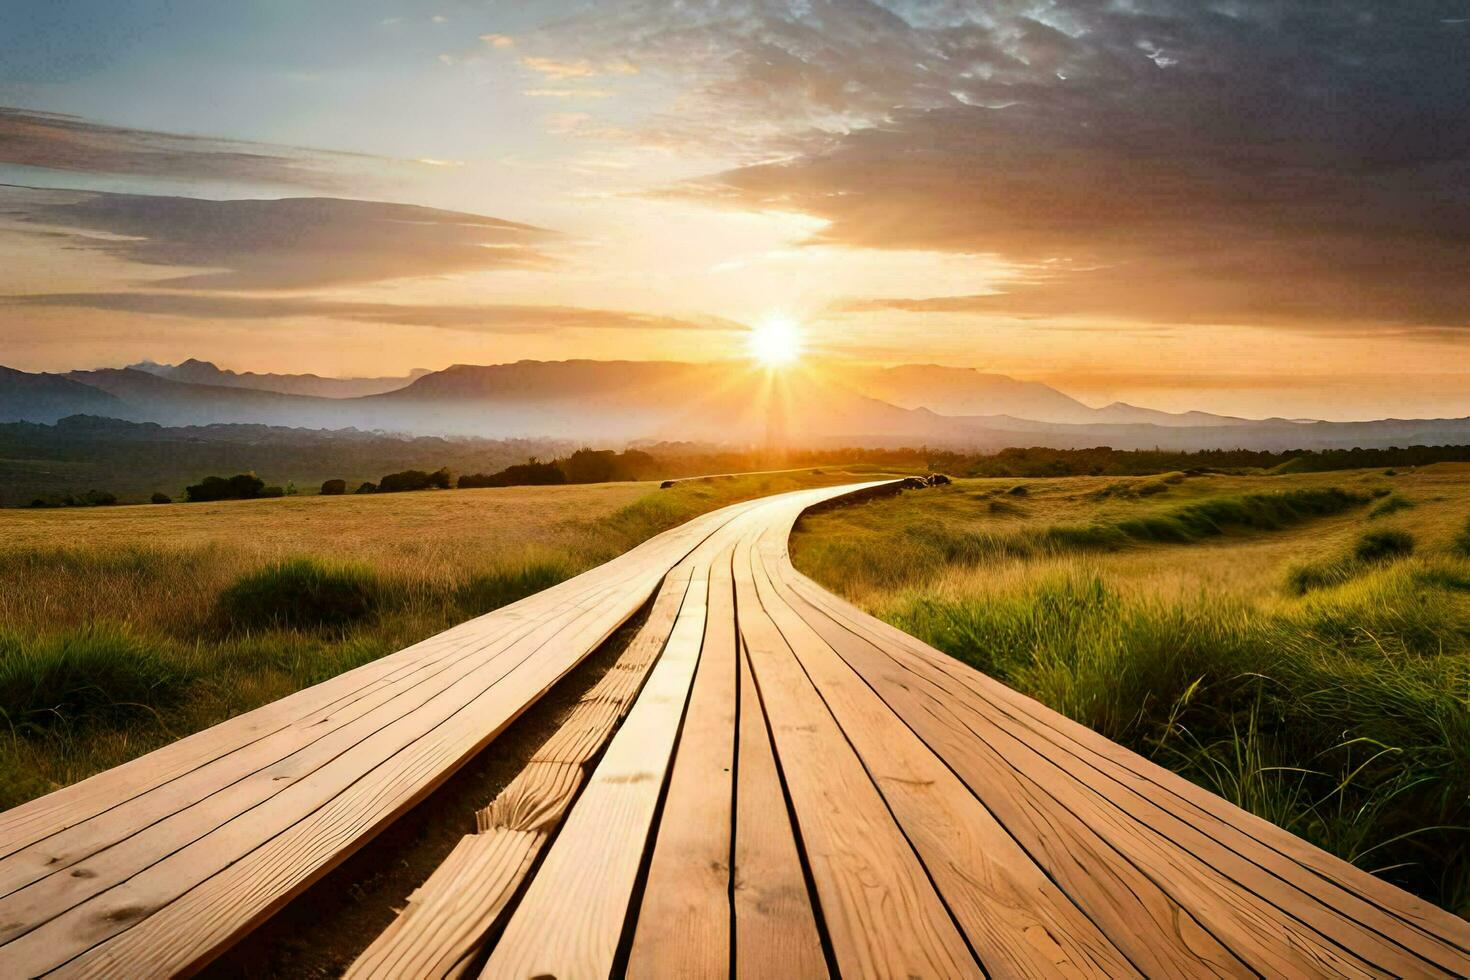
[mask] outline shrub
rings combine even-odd
[[[1415,506],[1414,502],[1396,493],[1392,493],[1385,496],[1370,511],[1368,515],[1369,519],[1377,519]]]
[[[576,575],[576,569],[563,559],[529,561],[523,564],[474,575],[462,583],[456,590],[455,600],[467,616],[478,616],[541,591]]]
[[[1412,554],[1416,541],[1410,533],[1400,530],[1377,530],[1364,533],[1358,540],[1354,548],[1354,557],[1361,561],[1387,561]]]
[[[371,482],[362,482],[354,492],[356,494],[369,494],[378,492],[378,486]]]
[[[382,598],[381,582],[369,568],[353,564],[331,563],[303,557],[273,563],[239,578],[222,592],[218,601],[218,611],[227,625],[234,629],[339,629],[374,615]]]
[[[430,473],[419,470],[407,470],[386,475],[378,483],[376,492],[400,492],[426,490],[432,488],[449,489],[451,485],[451,475],[446,467]]]
[[[0,712],[12,725],[43,728],[70,722],[93,723],[110,721],[176,700],[193,673],[178,661],[164,656],[158,643],[146,641],[119,627],[99,625],[62,633],[30,637],[8,632],[0,633]]]
[[[1470,520],[1467,520],[1465,527],[1456,535],[1452,542],[1452,550],[1465,557],[1470,557]]]
[[[192,502],[205,502],[232,499],[250,499],[260,496],[265,486],[264,482],[252,473],[243,473],[227,478],[212,476],[205,477],[199,484],[186,487],[186,500]]]
[[[108,491],[88,490],[83,496],[80,503],[85,506],[111,506],[117,504],[118,500],[116,495]]]
[[[286,495],[285,489],[279,486],[267,486],[262,488],[258,495],[261,498],[280,498]]]
[[[172,498],[168,495],[161,492],[156,492],[151,495],[150,500],[151,504],[168,504],[172,502]]]
[[[330,479],[323,482],[319,491],[321,495],[342,495],[346,493],[346,481],[342,479]]]
[[[1029,494],[1029,488],[1025,485],[1018,485],[1011,488],[1008,492],[1010,495],[1017,496],[1025,496]]]

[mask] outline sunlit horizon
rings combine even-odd
[[[1414,5],[1359,4],[1361,17],[1306,10],[1291,18],[1248,0],[1225,18],[1204,8],[1060,3],[1029,11],[996,8],[979,20],[954,5],[911,0],[744,8],[560,1],[451,10],[400,0],[374,11],[336,0],[252,14],[253,5],[176,9],[157,1],[57,5],[18,0],[0,101],[0,364],[31,373],[201,359],[238,371],[366,377],[526,359],[738,360],[775,366],[815,358],[889,365],[933,363],[1050,384],[1081,400],[1256,417],[1470,417],[1470,255],[1458,230],[1470,222],[1470,192],[1458,177],[1470,155],[1445,135],[1466,128],[1467,24]],[[799,325],[798,350],[763,339],[776,313]]]

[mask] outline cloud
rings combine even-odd
[[[1470,24],[1447,23],[1455,4],[1348,0],[1324,5],[1245,0],[1209,5],[1187,0],[962,3],[754,0],[737,7],[633,0],[569,20],[526,40],[523,49],[594,61],[618,50],[650,72],[677,76],[684,85],[674,111],[622,132],[642,142],[692,143],[751,162],[670,192],[721,207],[799,212],[825,222],[812,243],[883,249],[939,250],[998,258],[1019,270],[995,295],[907,301],[907,308],[1041,317],[1087,315],[1189,323],[1255,323],[1316,328],[1335,321],[1450,328],[1470,325]]]
[[[519,304],[400,304],[305,298],[214,295],[166,292],[92,292],[35,294],[0,297],[0,306],[72,308],[196,319],[269,320],[298,317],[324,318],[365,323],[406,325],[491,333],[529,333],[557,329],[740,330],[742,325],[716,317],[676,317],[625,311]]]
[[[534,56],[525,56],[520,59],[521,65],[556,81],[597,77],[610,74],[637,74],[637,69],[625,62],[610,62],[606,64],[596,64],[584,59],[561,61],[550,58]]]
[[[245,182],[340,191],[351,179],[345,172],[376,160],[372,157],[250,142],[174,134],[102,124],[70,115],[37,112],[21,108],[0,107],[0,163],[74,172],[177,179]]]
[[[61,237],[69,247],[102,253],[145,266],[211,271],[191,272],[153,284],[183,288],[232,290],[295,289],[507,268],[542,267],[551,261],[541,247],[557,237],[548,230],[479,215],[400,204],[330,198],[290,198],[271,200],[215,200],[110,193],[42,191],[0,186],[0,205],[22,228],[44,228],[44,234]]]

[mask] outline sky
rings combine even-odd
[[[801,324],[808,356],[881,363],[942,363],[1048,382],[1094,405],[1119,400],[1166,409],[1341,419],[1470,416],[1470,2],[1342,0],[839,0],[512,2],[505,0],[5,0],[0,14],[0,365],[44,372],[200,357],[239,370],[375,375],[531,358],[721,359],[742,356],[749,327],[780,318]]]

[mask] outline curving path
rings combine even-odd
[[[834,971],[853,976],[1462,976],[1470,974],[1470,925],[1257,819],[839,600],[793,570],[785,549],[791,526],[804,509],[881,483],[787,493],[709,513],[571,581],[0,816],[0,975],[145,976],[193,971],[210,960],[441,783],[652,598],[651,611],[635,640],[550,741],[353,968],[355,976],[822,976]]]

